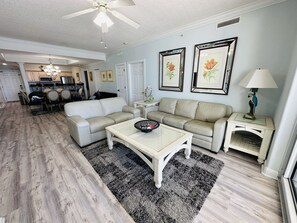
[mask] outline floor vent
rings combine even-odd
[[[226,21],[222,22],[217,24],[217,28],[219,28],[223,27],[237,23],[239,23],[240,19],[239,17],[237,18],[236,18]]]

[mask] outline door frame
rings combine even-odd
[[[129,101],[128,101],[130,96],[129,95],[129,90],[128,92],[129,86],[128,79],[127,64],[127,63],[125,62],[121,63],[115,64],[115,69],[116,83],[117,93],[119,88],[118,83],[119,85],[118,80],[117,66],[124,65],[125,72],[126,74],[125,81],[126,87],[125,92],[127,99],[127,103],[129,103]]]
[[[86,69],[82,69],[82,75],[84,86],[84,95],[85,99],[87,99],[91,96],[88,96],[88,91],[90,94],[90,89],[88,75],[89,77],[88,72],[88,70]]]
[[[127,85],[128,89],[128,101],[131,106],[132,104],[132,97],[131,99],[132,94],[132,90],[131,85],[132,85],[131,68],[131,64],[138,63],[143,63],[143,83],[144,89],[142,90],[145,90],[146,86],[146,64],[145,59],[143,59],[139,60],[131,61],[127,62],[128,71],[127,74],[128,81]]]

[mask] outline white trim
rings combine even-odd
[[[277,181],[278,175],[278,171],[276,171],[265,166],[266,162],[261,166],[261,173],[265,176],[269,177],[270,178],[276,179]]]
[[[288,179],[282,178],[281,181],[282,188],[285,203],[284,201],[283,203],[285,206],[287,221],[289,223],[293,223],[297,222],[297,215],[295,205],[293,198],[292,192],[289,181]]]
[[[284,174],[284,178],[289,178],[291,177],[294,170],[294,168],[297,163],[297,141],[295,140],[294,146],[292,152],[290,156],[290,158],[285,171]]]
[[[80,49],[73,48],[54,45],[41,43],[16,39],[1,37],[0,35],[0,49],[5,50],[11,50],[25,52],[38,53],[56,55],[61,56],[65,56],[81,58],[88,59],[101,60],[106,61],[106,54],[101,52],[91,51]]]

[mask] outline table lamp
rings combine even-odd
[[[256,119],[255,112],[255,107],[256,107],[258,103],[258,98],[257,100],[256,94],[259,88],[277,88],[277,86],[271,74],[268,69],[262,69],[258,68],[260,69],[253,70],[246,75],[240,82],[239,85],[245,88],[249,88],[252,93],[249,93],[248,97],[249,99],[249,103],[250,109],[249,113],[245,114],[243,118],[255,120]]]

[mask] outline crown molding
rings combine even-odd
[[[272,5],[277,4],[288,1],[286,0],[257,0],[259,1],[245,5],[232,10],[209,17],[205,19],[199,20],[194,22],[177,28],[164,33],[140,40],[137,42],[133,44],[129,45],[129,47],[124,47],[120,49],[115,52],[108,54],[108,56],[123,50],[138,46],[143,44],[174,35],[180,34],[185,31],[196,29],[206,25],[222,22],[226,20],[231,19],[235,17],[239,17],[244,14],[264,8]]]
[[[0,49],[5,50],[9,50],[22,52],[44,54],[70,57],[88,59],[105,61],[106,59],[106,54],[101,52],[91,51],[73,48],[60,46],[29,41],[22,40],[3,37],[0,36]]]

